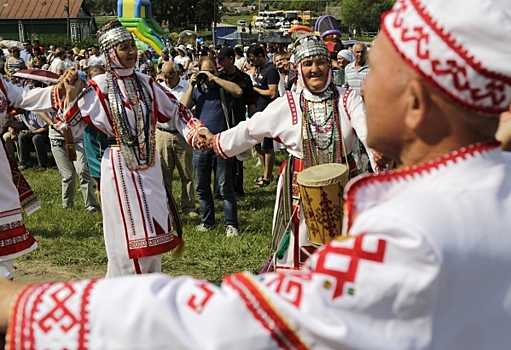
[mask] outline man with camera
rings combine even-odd
[[[190,217],[197,217],[194,184],[193,182],[192,149],[183,136],[178,132],[174,122],[171,120],[166,123],[157,122],[156,139],[156,147],[160,155],[163,175],[169,184],[172,184],[174,168],[177,168],[181,182],[181,207],[183,215]],[[165,61],[161,69],[161,75],[164,81],[160,84],[169,91],[179,100],[182,98],[189,85],[188,81],[181,78],[179,74],[179,67],[178,63],[170,61]]]
[[[199,62],[199,71],[190,75],[189,86],[180,102],[188,108],[195,106],[197,118],[201,120],[209,130],[215,133],[227,130],[227,118],[230,114],[233,99],[240,98],[244,91],[235,83],[218,77],[215,61],[208,57],[203,57]],[[193,163],[195,175],[196,187],[202,214],[201,223],[196,229],[201,232],[205,232],[211,229],[215,224],[214,202],[211,187],[211,177],[214,172],[223,201],[224,211],[226,222],[226,235],[230,237],[238,235],[238,227],[237,206],[232,175],[231,161],[218,158],[213,150],[199,151],[193,150]]]
[[[227,47],[223,47],[218,54],[218,62],[223,69],[220,77],[236,84],[242,89],[243,93],[241,97],[233,100],[232,105],[232,111],[229,115],[230,119],[230,127],[233,127],[245,120],[247,112],[250,118],[256,111],[256,99],[254,90],[251,79],[249,75],[239,70],[235,64],[236,56],[234,49]],[[232,163],[235,192],[238,199],[243,198],[244,196],[243,182],[244,178],[243,169],[243,162],[234,157],[231,159]]]

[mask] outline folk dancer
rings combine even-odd
[[[252,146],[264,137],[272,138],[285,145],[291,156],[290,160],[281,168],[273,221],[273,240],[272,253],[279,251],[273,262],[276,271],[283,269],[298,270],[310,253],[315,249],[308,239],[308,231],[300,204],[300,196],[295,176],[302,170],[316,165],[335,162],[347,164],[353,176],[358,174],[355,162],[351,153],[356,141],[356,135],[365,143],[366,136],[365,107],[361,97],[355,91],[335,86],[332,82],[331,63],[329,51],[323,40],[317,35],[306,35],[297,41],[294,52],[299,84],[304,87],[298,92],[287,92],[286,96],[278,99],[262,112],[254,114],[253,118],[235,128],[216,135],[213,141],[213,146],[218,156],[224,158],[230,157]]]
[[[19,192],[13,181],[13,176],[5,148],[0,153],[0,182],[2,186],[0,193],[0,277],[13,279],[13,260],[37,248],[36,239],[26,230],[22,217],[19,194],[24,205],[29,205],[24,209],[28,215],[39,208],[26,181],[17,174],[14,179],[20,187]],[[65,91],[60,86],[29,90],[13,84],[0,77],[0,128],[4,127],[8,111],[18,108],[33,110],[54,111],[58,101],[59,89],[61,94]],[[15,174],[19,172],[14,163],[12,167]]]
[[[137,58],[137,48],[131,33],[116,20],[102,28],[99,40],[101,51],[106,59],[106,74],[100,74],[91,79],[83,91],[79,94],[79,81],[66,85],[68,105],[63,116],[77,138],[89,124],[109,137],[110,147],[104,151],[101,166],[101,195],[104,235],[108,259],[107,277],[156,272],[161,271],[161,255],[177,246],[182,241],[173,235],[163,178],[155,140],[156,121],[167,122],[172,118],[178,131],[184,135],[188,143],[192,143],[196,131],[202,125],[175,97],[149,76],[134,71]]]

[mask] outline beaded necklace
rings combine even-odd
[[[114,130],[118,144],[125,160],[126,164],[130,170],[144,170],[154,165],[155,157],[155,125],[154,121],[150,94],[134,72],[132,78],[121,78],[114,70],[107,72],[107,89]],[[126,90],[129,107],[125,107],[124,101],[122,97],[122,92],[119,86],[118,80],[122,81]],[[134,125],[131,124],[126,111],[127,108],[132,108],[134,115]]]
[[[302,134],[301,134],[303,158],[306,168],[316,165],[327,163],[342,163],[342,146],[343,140],[338,110],[338,105],[339,97],[336,88],[329,87],[323,94],[310,96],[304,89],[300,95],[300,105],[302,112]]]

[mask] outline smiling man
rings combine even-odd
[[[354,60],[344,68],[345,70],[345,83],[346,87],[353,89],[361,95],[361,87],[363,82],[367,76],[370,70],[369,63],[367,59],[367,48],[364,43],[358,42],[353,47],[352,53],[353,51]]]

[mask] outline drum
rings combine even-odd
[[[300,172],[297,176],[297,181],[299,188],[302,207],[308,230],[308,238],[312,245],[319,246],[328,243],[337,236],[341,235],[343,208],[343,191],[349,179],[349,169],[344,165],[336,163],[331,163],[311,167]]]

